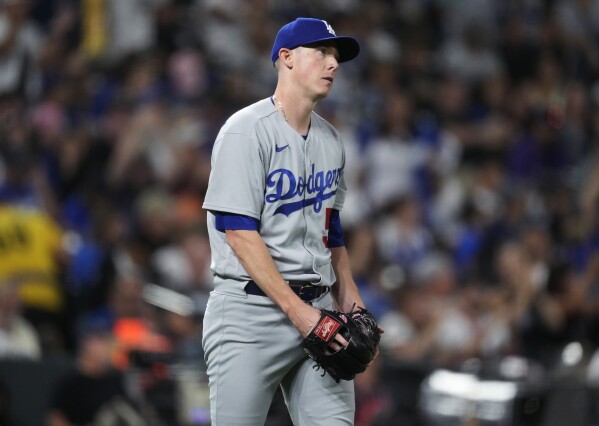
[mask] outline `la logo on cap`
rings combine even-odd
[[[327,21],[326,20],[322,20],[322,21],[325,25],[328,32],[331,34],[336,36],[336,34],[331,25],[327,23]]]

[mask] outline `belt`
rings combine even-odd
[[[308,283],[304,281],[288,281],[289,285],[293,292],[304,301],[310,301],[318,298],[323,295],[327,294],[330,290],[330,287],[326,286],[319,286]],[[245,287],[246,293],[252,295],[267,296],[255,282],[250,280]]]

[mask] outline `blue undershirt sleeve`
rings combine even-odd
[[[332,209],[330,216],[329,223],[328,244],[327,244],[329,248],[345,246],[343,235],[343,231],[340,220],[339,211],[340,210]]]
[[[215,218],[215,226],[217,230],[221,232],[225,232],[225,230],[252,230],[259,231],[260,221],[257,219],[244,215],[220,212],[214,212]]]

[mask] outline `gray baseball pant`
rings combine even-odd
[[[307,357],[301,346],[301,336],[278,306],[265,296],[246,295],[240,288],[239,282],[232,283],[230,287],[224,281],[210,295],[204,319],[203,345],[209,380],[212,426],[255,425],[264,425],[268,411],[278,386],[282,388],[284,398],[294,425],[320,426],[352,425],[354,421],[355,405],[353,380],[337,383],[328,375],[314,369],[314,362]],[[332,299],[329,293],[310,303],[317,308],[332,308]]]

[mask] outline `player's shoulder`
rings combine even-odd
[[[340,135],[337,129],[330,123],[324,118],[317,113],[312,111],[312,126],[319,131],[324,133],[327,138],[333,138],[340,142]]]
[[[251,134],[257,123],[276,112],[269,98],[265,98],[239,110],[230,116],[223,127],[223,131],[229,133],[239,133],[248,135]]]

